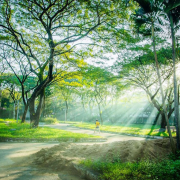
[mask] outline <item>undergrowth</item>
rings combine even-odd
[[[102,161],[98,160],[94,161],[90,160],[82,160],[80,164],[98,173],[100,175],[98,176],[100,180],[176,180],[180,179],[180,154],[179,152],[178,156],[172,155],[167,159],[160,161],[162,162],[157,162],[150,160],[143,160],[139,162],[120,162],[120,160],[116,161]]]
[[[45,117],[47,118],[42,118],[41,117],[40,122],[44,122],[46,124],[57,124],[58,122],[59,121],[55,118],[49,117]]]

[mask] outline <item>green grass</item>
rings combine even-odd
[[[13,119],[0,119],[0,123],[3,122],[16,122],[17,120]],[[18,120],[18,123],[19,122],[22,120]]]
[[[94,171],[99,174],[99,179],[106,180],[130,180],[128,179],[135,180],[157,180],[155,179],[161,180],[165,180],[163,179],[170,180],[175,180],[180,179],[180,157],[175,160],[169,159],[163,160],[160,162],[148,160],[144,160],[139,162],[129,162],[121,163],[119,159],[116,160],[118,161],[109,162],[111,161],[102,161],[98,160],[94,161],[90,160],[84,160],[80,162],[80,164],[89,169]]]
[[[96,136],[78,133],[73,133],[68,131],[50,128],[48,127],[41,127],[34,129],[30,129],[30,125],[26,123],[22,124],[20,123],[16,123],[11,121],[7,124],[3,123],[0,123],[0,138],[10,138],[15,139],[19,138],[29,140],[33,139],[42,140],[48,140],[55,139],[59,141],[73,139],[76,141],[80,139],[85,139],[100,138],[100,136]]]
[[[59,121],[55,118],[49,117],[45,117],[47,118],[42,118],[41,117],[40,122],[44,122],[46,124],[57,124],[58,122]]]
[[[141,135],[158,136],[168,137],[169,136],[167,132],[159,132],[159,130],[160,126],[156,125],[151,125],[137,124],[133,124],[125,125],[127,124],[122,124],[120,125],[106,125],[100,126],[101,131],[113,132],[117,133],[126,134]],[[73,124],[71,121],[71,123],[72,125],[76,127],[91,129],[93,129],[95,128],[95,124],[85,123],[77,123],[77,122]],[[172,136],[174,137],[176,136],[176,132],[172,132]],[[69,123],[68,121],[67,123]]]

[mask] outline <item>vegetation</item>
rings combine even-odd
[[[87,160],[81,161],[81,164],[87,168],[91,169],[99,174],[99,179],[107,180],[111,179],[112,180],[119,180],[138,179],[136,180],[144,179],[148,180],[153,179],[157,179],[161,180],[165,179],[170,180],[175,180],[180,178],[180,156],[177,156],[175,160],[171,158],[172,159],[168,159],[156,162],[157,161],[147,160],[143,160],[139,162],[121,162],[121,160],[117,158],[113,160],[113,162],[108,161],[108,160],[104,161],[100,160],[102,161],[96,160],[97,161]]]
[[[12,121],[14,120],[8,120],[8,122],[7,124],[3,123],[0,123],[0,139],[12,139],[16,140],[19,139],[24,141],[28,141],[35,140],[40,142],[47,141],[55,140],[58,141],[65,141],[72,140],[77,141],[81,139],[101,138],[100,137],[100,136],[87,135],[87,134],[74,133],[62,130],[50,128],[48,127],[41,127],[34,129],[30,129],[30,125],[26,123],[20,124],[22,123],[16,123]],[[5,122],[3,121],[1,120],[1,122]]]
[[[21,84],[22,94],[25,110],[23,116],[23,120],[29,106],[31,123],[34,128],[38,127],[38,125],[44,103],[45,93],[46,87],[52,83],[56,78],[61,80],[73,76],[73,74],[77,74],[85,65],[83,57],[87,57],[93,49],[84,45],[87,48],[85,54],[83,50],[79,51],[76,47],[80,44],[88,44],[86,43],[81,43],[78,41],[87,38],[90,42],[90,46],[97,46],[101,47],[100,40],[107,37],[110,35],[101,31],[120,34],[115,28],[118,22],[122,22],[122,18],[128,17],[125,8],[125,3],[118,1],[88,1],[81,0],[79,1],[71,0],[73,1],[59,1],[55,0],[51,1],[44,0],[37,3],[35,0],[29,1],[25,0],[21,2],[15,2],[11,0],[3,0],[1,3],[1,15],[2,20],[0,23],[1,31],[1,35],[0,37],[3,42],[0,49],[4,52],[1,58],[4,59],[11,70],[16,76]],[[33,91],[27,99],[24,89],[24,83],[31,73],[36,77],[37,84],[31,88]],[[13,58],[13,62],[19,67],[19,74],[16,73],[15,68],[10,62],[9,57]],[[26,76],[22,81],[19,77],[20,73]],[[74,67],[70,71],[68,67]],[[59,68],[54,68],[56,64]],[[34,108],[36,103],[38,108]]]
[[[17,2],[13,0],[1,0],[0,5],[0,98],[0,118],[8,118],[21,119],[23,124],[26,119],[30,119],[32,128],[38,128],[40,118],[46,122],[56,123],[56,118],[66,121],[73,121],[92,122],[96,118],[100,119],[101,125],[109,121],[113,124],[120,122],[124,124],[131,124],[141,121],[145,124],[151,123],[161,125],[160,133],[152,128],[137,130],[121,130],[122,133],[128,132],[146,135],[154,135],[169,136],[173,153],[176,149],[172,137],[176,135],[178,151],[180,147],[179,89],[179,79],[177,75],[179,71],[179,37],[177,33],[179,29],[180,9],[180,3],[176,0],[122,0],[38,0],[25,0]],[[105,130],[112,129],[119,133],[118,127],[102,126]],[[176,134],[170,131],[170,124],[176,125]],[[135,94],[139,94],[135,104],[132,99]],[[165,131],[165,126],[167,126],[169,135]],[[50,119],[43,119],[50,116]]]
[[[160,126],[156,125],[152,125],[134,124],[135,125],[131,124],[127,125],[126,124],[122,124],[120,125],[104,125],[100,127],[101,132],[102,131],[113,132],[123,134],[141,135],[158,136],[168,137],[168,132],[159,132],[159,130]],[[84,123],[77,123],[72,126],[74,126],[82,128],[93,129],[95,128],[95,126],[94,124]],[[172,132],[172,134],[175,138],[176,135],[176,132]]]
[[[165,128],[166,124],[167,124],[165,118],[165,113],[162,108],[162,102],[158,100],[159,98],[159,94],[157,93],[159,90],[158,79],[157,75],[154,70],[156,68],[154,63],[152,62],[153,58],[153,53],[148,51],[146,55],[140,56],[135,59],[131,60],[131,58],[129,59],[129,63],[127,64],[122,63],[124,69],[120,72],[123,77],[127,79],[127,81],[135,86],[140,88],[144,90],[146,93],[149,99],[158,112],[157,115],[161,113],[161,128]],[[166,49],[166,53],[164,48],[163,48],[158,51],[158,55],[161,57],[159,61],[160,65],[159,67],[160,73],[162,80],[167,85],[164,85],[164,91],[166,95],[165,98],[167,106],[168,112],[168,119],[169,119],[174,111],[174,109],[172,105],[173,101],[173,86],[172,82],[166,77],[170,77],[172,74],[172,68],[170,64],[171,55],[170,50],[171,49]],[[158,117],[154,119],[157,121]],[[132,75],[136,73],[136,76]]]
[[[2,123],[9,122],[18,122],[14,119],[0,119],[1,124]],[[17,121],[20,122],[20,120]]]
[[[98,138],[101,137],[71,132],[39,126],[39,121],[49,124],[55,124],[59,122],[67,122],[76,127],[91,129],[93,131],[95,127],[94,120],[99,119],[101,124],[101,131],[147,136],[154,136],[169,137],[172,153],[169,158],[157,161],[149,160],[144,160],[137,162],[122,162],[117,156],[111,161],[107,159],[99,160],[85,160],[81,162],[82,165],[98,173],[100,179],[108,180],[135,179],[158,179],[163,180],[180,179],[180,120],[179,113],[180,81],[179,77],[180,71],[180,53],[179,43],[180,37],[178,33],[180,29],[180,2],[175,0],[67,0],[0,0],[0,119],[0,135],[0,140],[9,139],[19,139],[25,141],[49,141],[53,140],[60,141],[77,141],[81,139]],[[176,126],[176,132],[170,130],[171,125]],[[176,137],[177,146],[175,147],[174,137]],[[30,125],[25,122],[30,119]]]
[[[58,120],[56,118],[46,117],[47,118],[42,118],[41,117],[40,122],[44,122],[46,124],[54,124],[58,123]]]

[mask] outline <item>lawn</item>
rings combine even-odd
[[[10,120],[8,120],[8,124],[3,122],[7,122],[1,119],[0,120],[0,139],[8,139],[6,138],[15,139],[19,138],[25,140],[27,140],[28,141],[33,139],[34,140],[42,141],[49,140],[65,141],[72,140],[77,141],[81,139],[91,139],[100,138],[100,136],[96,136],[78,133],[73,133],[68,131],[50,128],[48,127],[41,127],[34,129],[30,129],[30,125],[27,123],[21,124],[20,122],[16,123],[16,121]]]
[[[169,136],[167,132],[159,132],[159,130],[160,126],[158,125],[140,124],[125,124],[115,125],[111,124],[113,125],[104,125],[100,126],[101,131],[112,132],[124,134],[142,135],[157,136],[167,137]],[[95,124],[89,123],[77,123],[77,122],[73,124],[71,121],[71,125],[82,128],[93,129],[95,128]],[[176,132],[172,132],[172,136],[174,137],[176,136]]]

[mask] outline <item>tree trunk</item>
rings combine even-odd
[[[99,114],[101,121],[101,125],[103,125],[102,113],[101,110],[99,102],[98,104]]]
[[[166,121],[165,114],[163,111],[161,114],[161,129],[165,129],[166,124],[167,125]]]
[[[28,102],[25,106],[25,108],[22,116],[21,123],[24,123],[26,118],[26,116],[28,109]]]
[[[16,100],[14,100],[13,111],[13,119],[17,120],[18,116],[17,118],[18,112],[17,114],[18,109],[18,105]]]
[[[0,108],[1,106],[2,94],[1,86],[1,82],[0,84]]]
[[[176,71],[176,64],[175,60],[176,62],[175,51],[175,41],[174,28],[174,24],[171,12],[169,13],[170,19],[171,32],[172,42],[172,51],[173,67],[173,72],[174,70],[173,74],[174,88],[174,102],[175,114],[176,130],[177,146],[177,150],[180,150],[180,124],[179,111],[178,94],[177,86]]]
[[[34,128],[38,127],[39,123],[39,119],[41,115],[42,111],[44,107],[45,97],[45,89],[47,85],[51,82],[53,78],[51,72],[52,74],[52,63],[49,67],[49,71],[48,76],[45,80],[41,80],[44,78],[40,76],[40,82],[41,82],[34,90],[31,96],[31,98],[29,98],[27,103],[28,103],[30,115],[30,123],[32,128]],[[37,109],[35,109],[35,100],[38,96],[39,98],[39,103]]]
[[[44,102],[45,95],[44,97],[45,90],[44,92],[45,89],[43,89],[40,94],[39,104],[38,105],[37,109],[35,109],[35,99],[37,99],[33,96],[30,98],[28,103],[29,105],[30,116],[30,120],[31,128],[37,128],[39,124],[39,120],[41,115]]]
[[[13,110],[13,119],[15,119],[15,103],[14,101]]]
[[[156,125],[159,117],[160,116],[160,112],[158,110],[158,112],[155,119],[153,123],[153,125]]]
[[[17,106],[17,112],[16,121],[18,124],[19,111],[19,101],[18,99]]]
[[[65,101],[65,123],[67,120],[68,108],[68,103],[66,99]]]
[[[26,115],[28,110],[28,104],[27,100],[25,100],[25,94],[24,83],[25,82],[21,83],[22,94],[22,98],[24,105],[24,111],[22,115],[20,116],[21,118],[21,123],[24,123],[26,119]],[[27,99],[27,93],[26,95],[26,99]]]
[[[17,121],[18,111],[18,104],[16,100],[15,105],[15,118]]]

